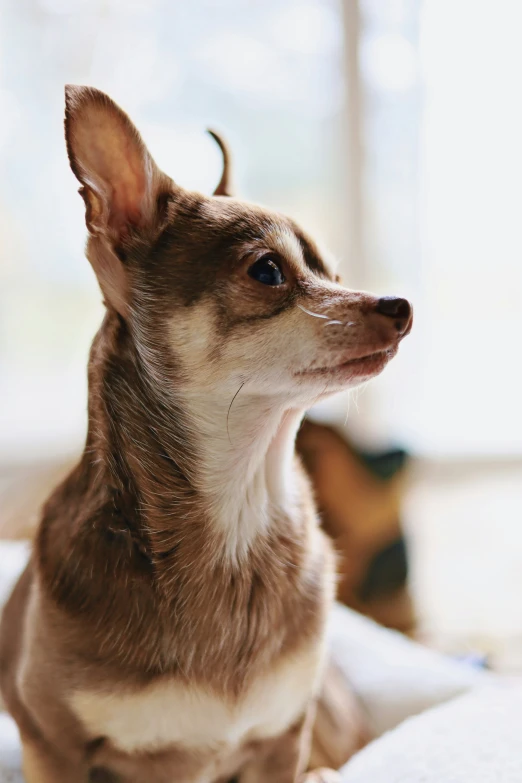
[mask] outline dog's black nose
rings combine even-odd
[[[377,301],[376,308],[377,312],[385,316],[395,319],[397,331],[402,332],[406,330],[410,321],[412,309],[410,304],[407,299],[391,296],[382,297]]]
[[[394,318],[408,318],[411,312],[411,306],[407,299],[390,296],[380,297],[377,303],[376,309],[380,314]]]

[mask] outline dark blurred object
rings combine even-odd
[[[408,456],[403,450],[397,449],[379,453],[371,453],[358,450],[332,428],[305,420],[298,436],[297,445],[305,466],[313,482],[324,529],[334,540],[339,556],[338,570],[340,577],[338,592],[339,600],[354,609],[371,617],[381,624],[409,634],[414,631],[415,619],[407,584],[408,572],[408,555],[400,520],[401,506],[407,470]]]

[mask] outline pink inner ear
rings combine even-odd
[[[110,212],[110,222],[116,227],[121,228],[128,223],[139,226],[143,223],[142,207],[145,194],[145,187],[143,182],[137,180],[133,183],[120,183],[119,189],[113,186],[112,193],[111,202],[109,206]]]
[[[116,148],[112,163],[119,163],[117,171],[113,171],[112,180],[114,187],[113,193],[114,207],[114,212],[118,211],[122,222],[132,223],[136,225],[142,225],[144,216],[143,210],[146,193],[146,181],[147,153],[141,145],[136,143],[136,139],[123,133],[123,138],[117,140]]]
[[[121,231],[126,224],[142,225],[145,218],[143,211],[146,194],[146,151],[139,149],[133,149],[131,144],[127,141],[123,146],[111,145],[103,151],[99,169],[108,187],[110,195],[108,201],[109,224]]]
[[[103,230],[103,215],[107,226],[121,233],[127,224],[142,225],[147,221],[146,209],[148,205],[147,192],[151,159],[137,132],[128,119],[122,117],[116,107],[102,103],[87,107],[74,123],[72,135],[72,152],[84,175],[86,183],[90,183],[104,206],[101,211],[98,229]]]

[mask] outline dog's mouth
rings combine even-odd
[[[390,348],[370,353],[360,357],[350,359],[340,363],[304,370],[297,373],[300,376],[314,377],[329,376],[339,376],[351,378],[371,376],[379,373],[398,350],[396,346]]]

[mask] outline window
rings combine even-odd
[[[290,212],[337,250],[343,246],[344,183],[338,166],[342,145],[343,87],[343,45],[341,7],[335,0],[266,0],[262,3],[234,0],[183,2],[144,0],[4,0],[1,14],[0,127],[0,276],[0,458],[35,459],[77,447],[83,438],[86,394],[85,369],[88,347],[101,316],[100,296],[83,250],[85,232],[82,201],[76,194],[78,185],[68,168],[62,134],[63,86],[66,82],[93,84],[108,92],[132,115],[160,166],[184,185],[210,192],[220,177],[220,157],[213,141],[203,131],[213,125],[228,137],[235,154],[239,193]]]
[[[522,6],[512,0],[290,0],[196,0],[192,3],[155,0],[3,0],[0,23],[0,458],[25,459],[78,447],[85,429],[85,355],[101,314],[100,296],[82,249],[85,234],[82,203],[67,164],[61,130],[64,82],[91,83],[107,91],[131,113],[159,164],[185,186],[210,191],[219,178],[219,153],[203,129],[210,125],[226,133],[235,153],[238,193],[291,213],[341,257],[347,283],[412,297],[417,311],[415,329],[386,373],[359,396],[359,416],[351,406],[351,427],[367,438],[399,441],[426,455],[521,454],[522,448],[518,336],[522,331],[522,242],[518,226],[522,203],[522,116],[519,85],[522,55],[517,36],[522,20]],[[327,414],[345,420],[348,401],[329,402]]]
[[[365,264],[368,284],[410,293],[416,306],[416,323],[411,336],[401,349],[401,356],[370,389],[373,432],[385,432],[427,456],[511,456],[522,453],[522,418],[519,413],[522,379],[518,365],[519,341],[522,330],[522,241],[519,228],[522,205],[522,113],[519,79],[522,68],[522,51],[517,37],[522,21],[522,5],[508,0],[492,3],[485,0],[403,0],[383,4],[375,0],[361,0],[361,75],[363,87],[364,188]]]

